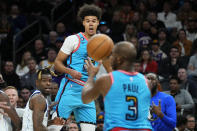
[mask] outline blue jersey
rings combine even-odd
[[[161,103],[161,111],[163,112],[164,116],[161,120],[159,117],[154,121],[151,122],[152,126],[154,131],[173,131],[174,127],[175,129],[176,123],[176,116],[177,118],[176,111],[176,104],[174,98],[170,95],[158,91],[156,95],[152,97],[151,102],[151,103],[154,102],[158,107],[159,101],[160,99]],[[153,116],[154,118],[157,117],[154,113]]]
[[[105,111],[104,130],[107,131],[116,127],[119,127],[131,129],[152,129],[151,125],[148,119],[148,115],[150,106],[151,94],[147,84],[146,81],[145,77],[141,74],[136,72],[131,73],[120,70],[117,71],[112,71],[114,72],[110,73],[112,82],[112,84],[110,89],[105,97],[104,102]]]
[[[79,42],[77,48],[73,51],[69,57],[68,56],[67,63],[68,67],[77,71],[81,73],[82,75],[82,76],[81,80],[83,81],[87,81],[88,77],[88,75],[87,71],[84,66],[86,64],[85,61],[85,59],[86,61],[88,56],[87,51],[87,47],[88,41],[86,37],[85,37],[83,33],[79,32],[81,33],[76,34],[79,39]],[[67,77],[72,79],[72,78],[69,74]],[[93,63],[95,63],[94,60]]]

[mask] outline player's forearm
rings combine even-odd
[[[84,86],[82,93],[82,100],[84,104],[90,103],[93,99],[94,101],[94,93],[92,93],[92,89],[94,86],[95,81],[94,80],[94,76],[89,76],[89,77],[85,85]]]
[[[16,130],[16,131],[20,131],[22,127],[22,122],[18,115],[17,114],[15,110],[13,110],[13,112],[9,114],[8,114],[11,119],[12,123],[13,123]]]
[[[63,63],[61,62],[63,61],[55,60],[55,65],[54,63],[55,70],[57,70],[59,72],[69,74],[72,72],[72,69],[65,67]]]
[[[108,73],[112,72],[113,70],[110,63],[110,59],[109,58],[107,59],[102,61],[102,63],[105,69]]]

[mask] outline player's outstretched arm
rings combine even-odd
[[[64,53],[60,50],[55,60],[54,66],[56,68],[54,69],[62,73],[70,74],[73,78],[78,79],[79,79],[83,76],[82,75],[81,73],[71,69],[64,66],[63,62],[67,59],[69,55],[68,55]]]
[[[89,61],[86,61],[87,68],[89,77],[88,78],[87,82],[86,82],[82,91],[82,99],[83,103],[87,104],[88,103],[94,100],[95,100],[101,93],[104,97],[107,92],[111,84],[111,80],[109,75],[106,75],[101,77],[95,81],[94,78],[97,73],[98,73],[101,63],[96,67],[93,65],[90,59],[87,60]]]
[[[46,107],[46,101],[44,97],[40,95],[35,95],[35,97],[34,95],[30,101],[30,110],[32,107],[33,113],[33,127],[34,131],[47,131],[47,129],[43,124],[43,120]]]

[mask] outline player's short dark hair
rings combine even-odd
[[[41,80],[43,74],[45,75],[49,75],[48,74],[52,76],[56,76],[55,73],[48,68],[43,68],[45,69],[39,69],[37,72],[37,80]]]
[[[87,4],[83,5],[80,9],[79,8],[78,15],[83,22],[85,16],[96,16],[98,19],[99,21],[101,18],[102,11],[101,8],[98,7],[98,6],[91,4],[92,5]]]

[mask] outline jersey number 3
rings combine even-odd
[[[126,102],[132,103],[128,105],[128,109],[130,112],[131,113],[126,113],[126,120],[131,120],[132,121],[137,119],[138,115],[138,102],[136,97],[132,96],[126,96]]]

